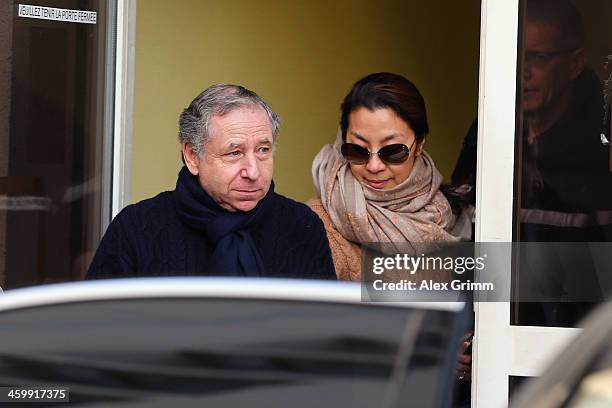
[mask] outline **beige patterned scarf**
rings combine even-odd
[[[336,228],[346,239],[360,244],[367,243],[389,243],[393,250],[405,253],[426,253],[434,249],[439,242],[457,242],[461,239],[448,232],[453,228],[455,221],[450,205],[439,189],[442,182],[442,177],[430,156],[424,151],[416,157],[412,172],[404,182],[389,190],[378,190],[359,183],[351,173],[349,165],[340,152],[342,140],[339,132],[334,145],[325,145],[313,161],[312,171],[314,182],[324,207]]]

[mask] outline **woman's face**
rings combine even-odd
[[[390,108],[383,108],[372,110],[361,107],[349,114],[348,127],[346,137],[346,142],[356,144],[365,148],[371,152],[378,152],[382,147],[393,144],[404,144],[410,148],[410,154],[405,162],[398,164],[386,164],[375,154],[371,154],[369,161],[365,164],[350,164],[351,171],[355,178],[361,183],[376,189],[391,189],[406,180],[411,173],[416,155],[420,154],[422,143],[417,143],[415,135],[409,125]]]

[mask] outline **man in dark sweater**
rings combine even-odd
[[[325,230],[318,216],[306,206],[275,193],[273,179],[273,151],[281,120],[267,103],[251,91],[237,85],[215,85],[202,92],[179,117],[179,137],[185,166],[180,170],[175,190],[163,192],[153,198],[128,206],[120,212],[107,229],[87,274],[88,279],[147,276],[196,275],[213,276],[252,276],[330,279],[336,278]]]

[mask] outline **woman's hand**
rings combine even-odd
[[[458,354],[457,358],[456,375],[458,379],[467,381],[471,381],[472,357],[472,342],[474,333],[471,330],[463,335],[461,347]]]

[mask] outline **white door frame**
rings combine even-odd
[[[136,12],[136,0],[116,0],[117,4],[116,44],[115,75],[114,110],[114,133],[112,154],[113,158],[112,163],[111,217],[115,217],[120,210],[130,203],[131,183],[132,142],[133,122],[133,110],[135,50]]]
[[[515,125],[519,5],[519,0],[482,0],[478,116],[478,143],[476,215],[476,242],[511,242],[513,230]],[[510,302],[482,302],[475,304],[475,337],[473,349],[474,362],[473,367],[472,406],[487,408],[508,406],[509,376],[537,376],[552,357],[578,333],[579,329],[514,326],[510,326]],[[511,283],[511,262],[509,257],[495,266],[497,275],[502,277],[508,288]]]

